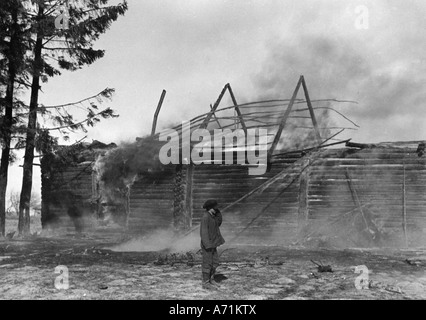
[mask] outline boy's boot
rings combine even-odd
[[[205,289],[209,290],[214,289],[213,285],[210,282],[210,274],[208,273],[203,272],[202,275],[202,288]]]
[[[222,286],[217,282],[215,280],[216,269],[212,269],[210,273],[210,283],[215,286],[218,287]]]

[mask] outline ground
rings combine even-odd
[[[261,299],[374,299],[384,300],[393,299],[426,299],[426,250],[358,249],[339,249],[266,246],[230,245],[219,248],[221,265],[218,269],[217,279],[221,285],[220,289],[208,290],[201,288],[201,255],[197,250],[186,252],[171,253],[167,251],[147,252],[116,252],[105,249],[124,240],[123,235],[107,232],[78,236],[71,233],[60,236],[49,234],[35,234],[27,239],[17,238],[0,240],[0,299],[186,299],[256,300]],[[331,267],[332,272],[321,272],[315,263]],[[61,280],[67,274],[68,282]],[[360,272],[368,269],[368,274]]]

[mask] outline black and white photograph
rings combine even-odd
[[[426,2],[417,0],[0,0],[0,300],[109,300],[166,301],[154,314],[176,318],[263,317],[267,311],[262,302],[305,300],[426,300]]]

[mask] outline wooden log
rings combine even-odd
[[[350,142],[347,142],[346,145],[346,147],[355,148],[363,149],[368,148],[373,148],[377,145],[371,144],[366,144]]]
[[[272,144],[269,150],[268,151],[268,159],[271,159],[272,155],[275,151],[277,145],[281,137],[281,135],[287,121],[289,115],[292,109],[294,103],[296,99],[300,86],[302,82],[303,78],[301,75],[300,77],[297,84],[287,108],[282,118],[281,119],[277,132],[275,136]]]
[[[416,159],[386,159],[364,158],[328,158],[317,162],[314,167],[317,169],[329,170],[331,166],[332,167],[337,167],[347,165],[370,167],[374,167],[379,168],[386,165],[391,166],[398,167],[402,167],[402,162],[405,162],[405,164],[408,168],[413,169],[417,168],[421,169],[426,163],[420,162]]]
[[[154,136],[156,131],[157,122],[159,113],[161,109],[164,99],[164,98],[166,94],[166,90],[163,90],[158,104],[154,115],[152,127],[151,136]]]
[[[312,122],[315,130],[317,142],[320,146],[322,140],[315,115],[311,102],[309,95],[309,94],[305,80],[303,76],[301,76],[302,82],[302,86],[304,91],[305,97],[309,111]]]
[[[218,98],[213,107],[207,115],[199,127],[199,128],[203,129],[207,128],[208,123],[209,123],[212,116],[216,111],[216,110],[220,103],[227,89],[229,84],[226,84],[222,90]]]
[[[320,186],[312,185],[309,186],[310,194],[317,195],[328,195],[332,193],[341,194],[339,193],[346,195],[351,193],[346,190],[339,190],[339,186],[343,188],[343,184],[338,185],[330,185],[328,186],[324,185]],[[401,190],[401,185],[388,186],[379,190],[379,184],[377,187],[367,188],[362,191],[361,194],[387,194],[391,193],[395,195],[396,194],[400,194]],[[357,184],[357,186],[365,188],[366,184]],[[421,188],[417,190],[423,191],[424,189]],[[414,188],[411,190],[415,190]]]
[[[308,168],[302,172],[300,176],[299,183],[299,203],[298,216],[300,223],[300,227],[304,227],[304,222],[301,221],[306,221],[308,218],[309,212],[308,207],[309,201],[308,203],[309,195],[309,159],[307,159],[308,163],[303,164],[302,167],[305,166]]]
[[[246,134],[247,134],[247,129],[246,125],[244,121],[243,115],[241,112],[235,97],[232,89],[229,83],[228,82],[227,87],[229,92],[232,100],[239,119],[243,129]]]

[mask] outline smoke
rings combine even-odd
[[[157,230],[140,237],[134,238],[129,241],[107,249],[114,251],[127,252],[150,252],[166,250],[170,252],[185,252],[199,249],[200,245],[200,237],[198,233],[194,232],[185,237],[178,234],[173,230],[169,229],[164,229],[160,230]]]
[[[131,143],[122,143],[116,148],[110,150],[104,155],[97,158],[94,169],[97,173],[97,177],[99,188],[100,198],[103,208],[103,222],[108,224],[111,220],[123,226],[127,224],[129,212],[129,200],[131,188],[138,177],[145,178],[149,176],[161,174],[165,168],[160,162],[158,158],[159,152],[161,145],[152,136],[142,138],[137,138],[135,142]]]
[[[317,24],[321,31],[321,18],[308,11],[306,20],[312,16],[307,28],[289,27],[293,32],[280,40],[269,45],[268,52],[259,72],[255,75],[253,82],[260,98],[281,97],[289,98],[293,91],[300,75],[304,75],[312,99],[331,98],[358,101],[357,105],[332,104],[361,126],[361,131],[356,134],[369,142],[410,139],[416,141],[418,132],[407,130],[407,125],[420,125],[417,115],[424,114],[423,103],[426,98],[426,93],[423,89],[425,79],[424,74],[426,66],[418,54],[419,36],[402,27],[408,22],[404,19],[412,18],[411,25],[421,24],[423,20],[415,13],[404,15],[390,14],[388,9],[383,21],[389,22],[389,30],[376,28],[361,36],[356,30],[349,32],[317,32],[309,29]],[[336,12],[331,5],[327,13],[331,16],[336,16]],[[342,123],[338,117],[334,117],[335,122]],[[371,14],[376,12],[371,4]],[[399,21],[400,29],[394,30]],[[403,52],[402,47],[411,49]],[[394,44],[400,40],[398,47]]]
[[[340,96],[349,88],[362,79],[368,78],[372,71],[371,67],[362,54],[353,45],[350,41],[322,35],[302,35],[296,39],[285,41],[272,45],[261,72],[254,79],[256,87],[262,92],[261,96],[284,96],[289,97],[293,91],[300,75],[304,75],[311,95],[311,99],[320,97],[325,98]]]
[[[159,153],[162,143],[153,137],[149,136],[138,140],[132,143],[123,143],[117,148],[110,150],[103,156],[98,158],[95,167],[99,177],[104,189],[114,192],[127,192],[135,180],[137,175],[149,175],[163,172],[164,167],[159,160]]]
[[[254,87],[258,88],[259,95],[255,99],[264,100],[274,98],[290,98],[295,88],[300,75],[304,75],[311,100],[324,99],[335,99],[356,101],[360,98],[357,94],[359,87],[368,86],[368,80],[373,72],[369,63],[350,41],[345,39],[333,38],[324,35],[303,34],[289,41],[284,40],[271,46],[261,70],[253,79]],[[337,131],[330,132],[329,127],[355,128],[352,124],[329,108],[337,110],[350,118],[356,118],[360,105],[350,104],[351,109],[347,109],[345,104],[337,102],[313,102],[314,110],[322,138],[326,138]],[[311,119],[289,119],[281,141],[285,149],[289,147],[297,149],[303,146],[308,146],[310,142],[316,143]],[[298,116],[309,116],[308,111],[290,114]],[[305,99],[303,91],[300,87],[297,98]],[[293,106],[293,110],[306,108],[306,104]]]

